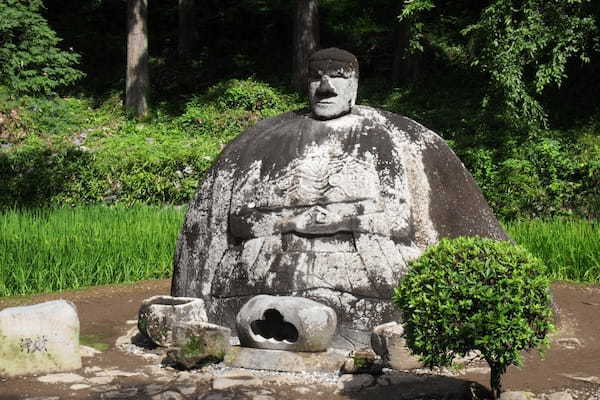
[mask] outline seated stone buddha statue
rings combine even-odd
[[[491,211],[472,177],[449,147],[438,135],[406,117],[369,107],[355,105],[359,71],[357,59],[346,51],[334,48],[317,51],[310,59],[309,95],[311,108],[288,112],[259,122],[229,144],[206,175],[190,205],[178,242],[174,263],[172,295],[204,298],[210,321],[234,328],[236,314],[246,301],[258,294],[304,296],[328,305],[336,311],[338,324],[333,347],[349,348],[367,345],[372,327],[399,318],[391,302],[391,296],[409,262],[441,238],[474,235],[504,240],[508,238]]]

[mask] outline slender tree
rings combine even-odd
[[[126,87],[126,108],[138,117],[145,115],[147,112],[147,94],[149,89],[148,44],[147,16],[148,12],[147,5],[147,0],[128,0],[127,23],[128,30],[127,45],[127,64]]]
[[[319,43],[319,25],[318,0],[297,0],[294,24],[293,63],[293,71],[292,84],[299,90],[305,92],[307,89],[308,59],[312,53],[318,49]]]
[[[195,0],[179,0],[178,15],[179,13],[178,38],[178,51],[180,58],[185,60],[190,58],[197,41],[197,30],[195,22],[196,18],[196,7]]]

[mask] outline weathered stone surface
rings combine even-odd
[[[253,376],[247,375],[239,375],[237,376],[231,376],[215,378],[213,381],[212,386],[214,390],[224,390],[239,386],[262,386],[263,382],[262,380]]]
[[[172,295],[201,297],[206,301],[209,321],[233,328],[238,311],[250,298],[259,294],[275,294],[307,297],[327,305],[336,311],[339,323],[333,346],[351,348],[369,346],[371,330],[376,326],[399,317],[390,300],[395,286],[405,272],[408,261],[417,257],[430,245],[444,237],[475,236],[508,239],[486,202],[472,177],[449,147],[438,135],[408,118],[365,106],[352,106],[353,98],[347,92],[354,75],[335,78],[321,76],[315,94],[323,98],[311,99],[313,109],[292,111],[260,122],[243,133],[226,147],[200,186],[190,205],[177,245],[172,290]],[[339,100],[350,100],[351,109],[340,108],[342,114],[327,109]]]
[[[551,394],[546,398],[549,400],[573,400],[573,398],[571,394],[565,391],[561,391],[563,392],[556,392]]]
[[[350,393],[359,391],[374,384],[375,380],[373,376],[369,374],[360,374],[356,375],[352,374],[345,374],[340,377],[337,384],[337,389],[341,392]]]
[[[313,353],[249,348],[243,347],[232,347],[229,353],[224,360],[225,365],[233,367],[275,371],[294,372],[303,372],[310,373],[314,372],[325,373],[337,373],[340,369],[347,357],[348,352],[330,349],[325,352]]]
[[[402,325],[396,322],[388,322],[374,328],[371,337],[371,345],[373,349],[391,368],[401,370],[409,370],[423,367],[423,363],[419,361],[418,357],[412,355],[406,344],[406,342],[403,336],[404,332]]]
[[[139,331],[159,346],[168,347],[173,346],[173,327],[176,323],[185,322],[208,322],[204,303],[201,299],[180,297],[164,296],[154,296],[143,301],[138,314],[138,327]]]
[[[40,382],[53,384],[56,383],[75,383],[82,382],[86,379],[80,375],[72,373],[55,373],[57,374],[52,374],[41,376],[36,379]]]
[[[247,347],[281,350],[313,352],[325,351],[329,345],[336,330],[337,320],[334,310],[329,307],[309,299],[299,297],[258,295],[252,298],[243,306],[236,318],[236,325],[241,345]]]
[[[518,391],[505,391],[507,392],[503,392],[500,396],[500,400],[531,400],[535,399],[535,394],[530,392]]]
[[[222,361],[229,350],[230,346],[230,339],[231,329],[204,322],[195,322],[193,323],[179,323],[173,326],[173,343],[175,347],[169,350],[168,355],[169,361],[182,367],[189,369],[204,365],[210,362],[218,362]]]
[[[81,367],[81,358],[79,344],[79,321],[75,305],[62,299],[29,306],[6,308],[0,312],[0,375],[9,376],[74,370]]]
[[[161,393],[153,395],[151,398],[153,400],[185,400],[185,397],[181,394],[177,392],[173,391],[166,391]]]

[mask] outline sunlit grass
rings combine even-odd
[[[148,207],[112,208],[95,206],[69,209],[43,209],[32,211],[10,211],[0,214],[0,296],[18,295],[62,290],[90,286],[169,277],[172,270],[172,261],[177,235],[182,223],[183,211],[171,208]]]
[[[544,261],[547,268],[547,275],[554,280],[566,280],[593,283],[600,283],[600,222],[590,220],[557,218],[548,220],[534,220],[509,222],[505,224],[506,229],[514,240]]]
[[[53,209],[42,209],[31,211],[8,211],[0,214],[0,297],[56,291],[99,285],[139,281],[139,280],[167,278],[172,274],[172,260],[178,233],[181,227],[184,214],[183,209],[142,206],[127,208],[112,208],[100,206]],[[515,241],[543,260],[547,266],[547,273],[552,280],[567,280],[591,283],[600,283],[600,224],[596,221],[569,219],[518,221],[505,223],[505,227]]]

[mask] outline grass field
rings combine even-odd
[[[169,277],[171,273],[175,241],[183,219],[183,212],[177,209],[152,207],[112,208],[95,206],[70,209],[41,210],[21,212],[10,211],[0,214],[0,296],[16,295],[55,291],[90,286]]]
[[[90,286],[170,277],[172,270],[172,260],[176,239],[182,223],[184,210],[180,209],[143,206],[128,208],[109,208],[101,206],[75,208],[47,209],[20,212],[10,211],[0,214],[0,296],[20,295],[63,290]],[[554,219],[505,223],[505,227],[514,239],[544,261],[548,268],[547,273],[553,280],[568,280],[600,284],[600,223],[581,220]]]
[[[541,220],[517,221],[506,223],[505,228],[516,242],[527,248],[530,252],[542,259],[546,265],[548,275],[554,280],[565,280],[594,283],[600,283],[600,221],[589,221],[578,219],[555,218],[550,220]]]

